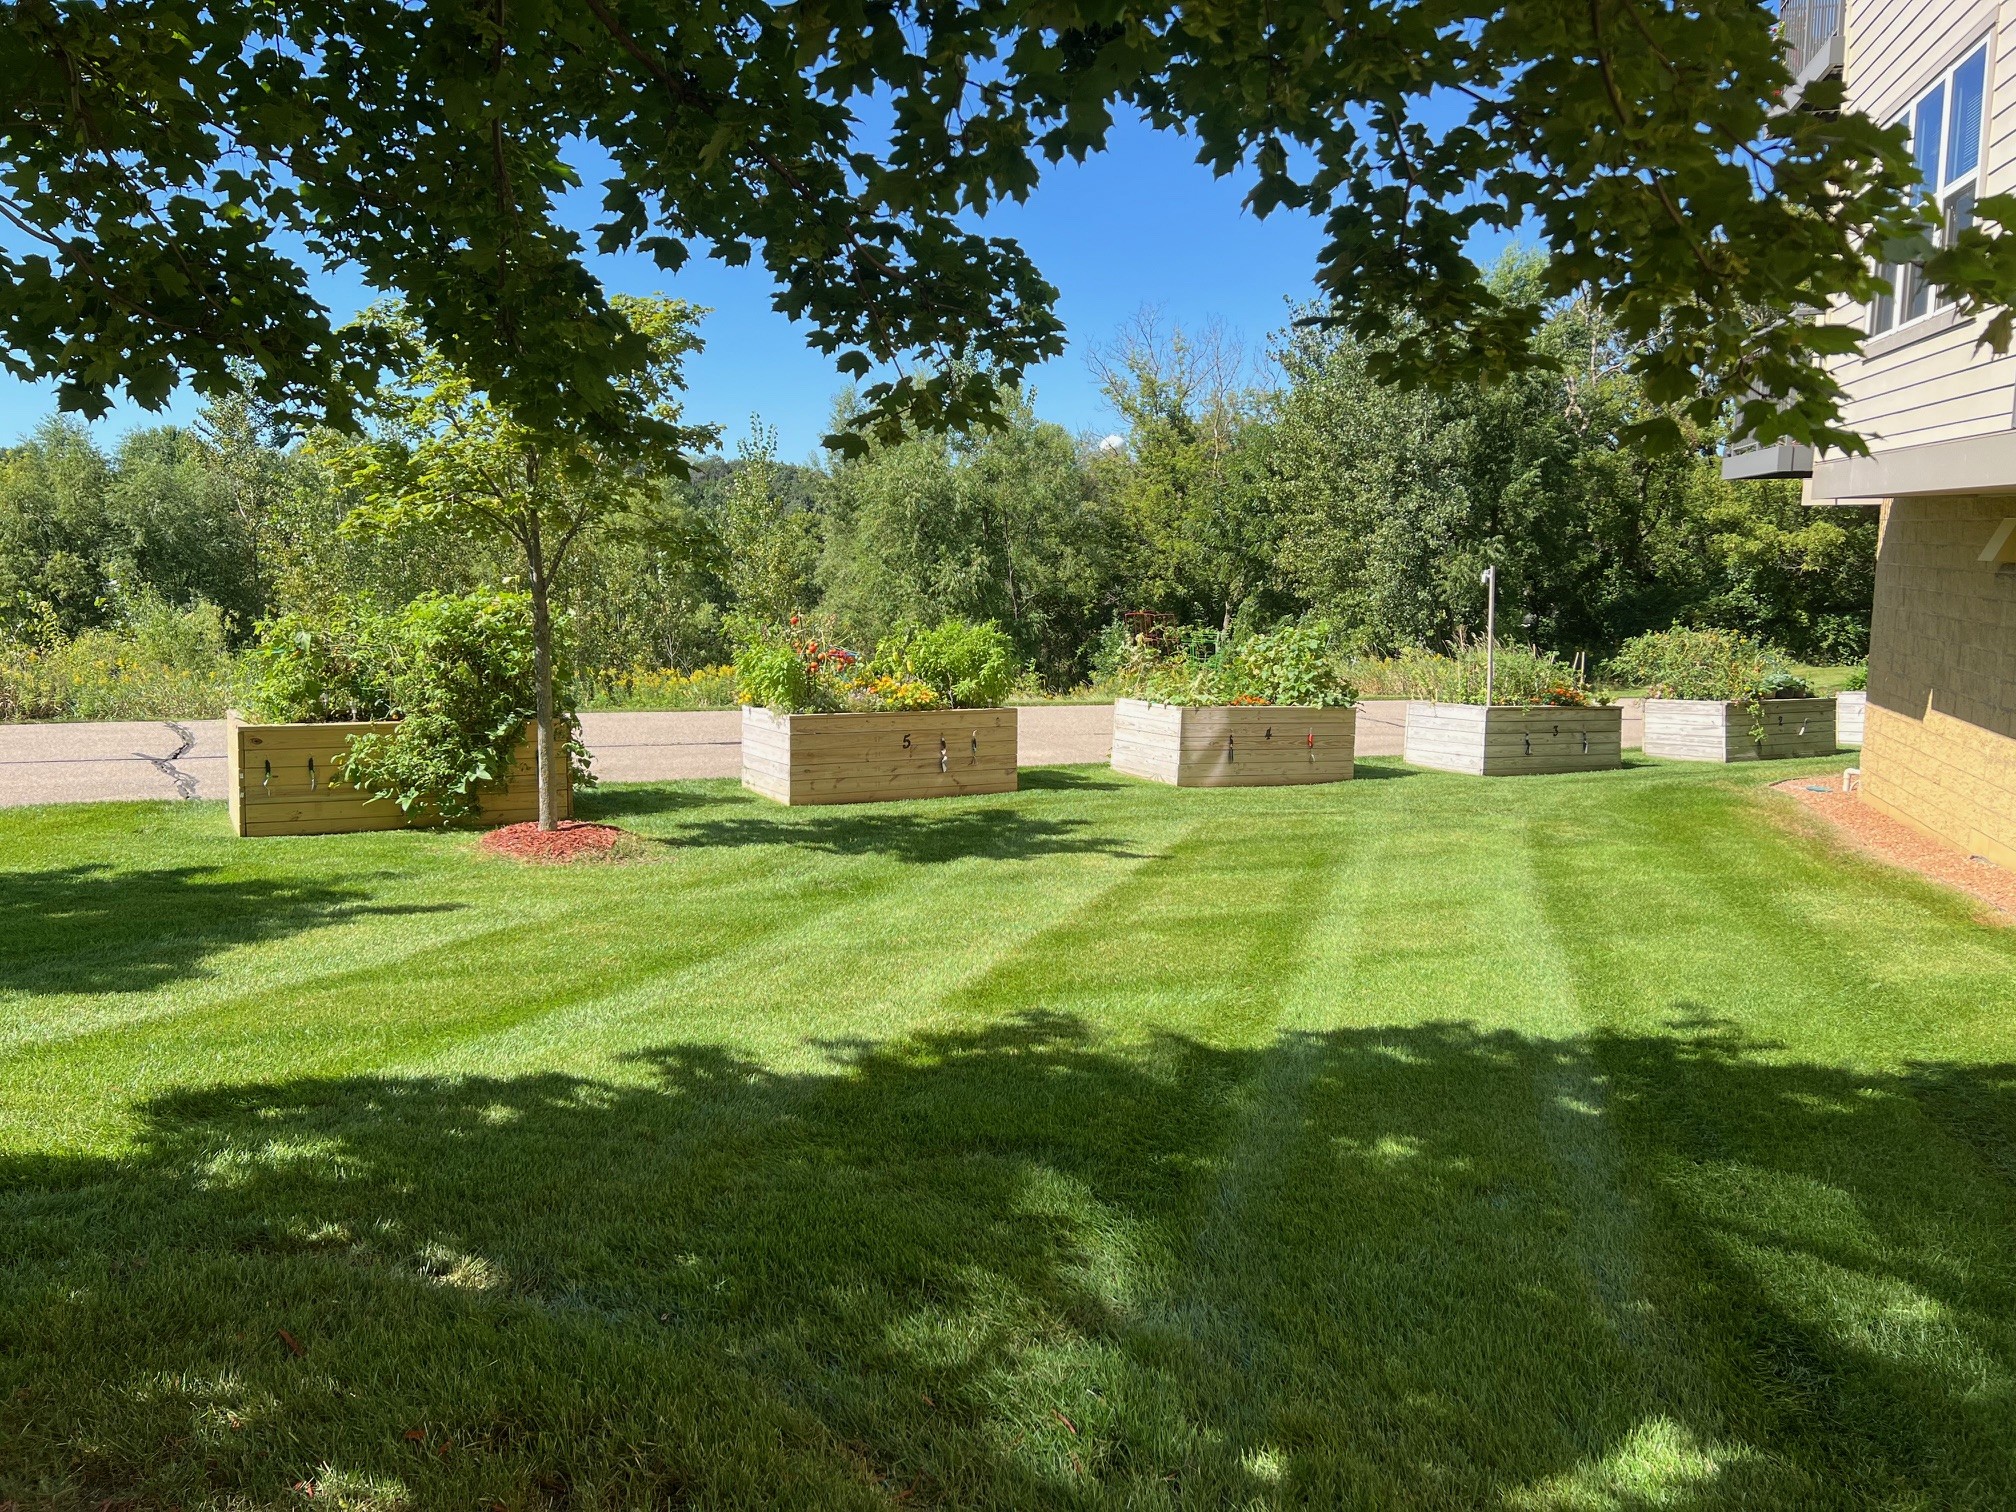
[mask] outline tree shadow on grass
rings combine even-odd
[[[1018,783],[1022,791],[1110,792],[1123,791],[1132,784],[1117,780],[1108,766],[1090,766],[1083,764],[1063,764],[1019,768]]]
[[[205,959],[223,950],[361,915],[438,913],[463,908],[461,903],[377,904],[363,887],[220,875],[220,868],[198,865],[135,870],[91,862],[58,869],[0,871],[0,989],[37,993],[140,992],[203,973]]]
[[[1,1158],[0,1494],[45,1504],[281,1502],[294,1484],[421,1505],[501,1505],[1482,1506],[2006,1505],[2016,1488],[2009,1438],[2016,1066],[1930,1066],[1877,1076],[1785,1062],[1713,1022],[1676,1034],[1551,1041],[1445,1023],[1285,1036],[1265,1048],[1224,1048],[1173,1035],[1121,1049],[1073,1017],[1040,1015],[885,1044],[830,1044],[812,1069],[779,1071],[709,1045],[671,1045],[634,1055],[612,1075],[304,1079],[182,1093],[144,1105],[138,1147],[122,1159]]]
[[[1145,860],[1152,856],[1092,819],[1047,817],[1007,806],[970,807],[947,799],[896,812],[874,804],[787,808],[763,803],[742,816],[691,820],[666,835],[681,847],[783,845],[848,856],[878,855],[910,864],[935,864],[972,858],[1018,861],[1073,853]]]
[[[707,792],[656,784],[603,786],[576,794],[576,816],[584,820],[601,821],[679,813],[696,808],[713,807],[738,801],[748,794]]]
[[[1354,762],[1353,780],[1382,780],[1417,777],[1425,774],[1425,770],[1405,765],[1401,756],[1384,758],[1359,758]]]

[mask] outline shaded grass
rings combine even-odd
[[[1798,767],[1757,772],[1677,768],[1490,783],[1433,774],[1326,789],[1176,793],[1089,770],[1032,772],[1020,796],[850,810],[778,810],[719,783],[612,789],[582,806],[660,841],[646,863],[533,870],[477,856],[468,837],[410,834],[237,843],[205,804],[0,812],[0,1503],[210,1506],[348,1506],[2003,1506],[2016,1499],[2010,1408],[2016,1360],[2016,937],[1973,921],[1966,902],[1833,849],[1759,786]]]

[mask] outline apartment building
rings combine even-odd
[[[1969,853],[2016,868],[2016,358],[1978,345],[1980,328],[1903,267],[1889,270],[1891,289],[1868,306],[1842,312],[1870,333],[1860,356],[1841,363],[1849,422],[1869,443],[1868,457],[1812,453],[1791,445],[1732,452],[1723,469],[1730,477],[1805,476],[1807,501],[1815,506],[1879,505],[1881,512],[1862,783],[1866,802]],[[2016,189],[2016,0],[1850,0],[1786,0],[1781,14],[1800,88],[1838,68],[1850,106],[1882,120],[1906,122],[1926,188],[1951,226],[1967,225],[1977,199]]]

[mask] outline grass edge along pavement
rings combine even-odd
[[[0,813],[0,1493],[24,1506],[300,1506],[399,1506],[788,1505],[1999,1506],[2016,1499],[2016,1193],[2016,933],[1975,922],[1970,902],[1845,851],[1765,785],[1836,762],[1475,781],[1369,762],[1350,786],[1171,792],[1087,768],[1031,773],[1021,795],[848,810],[776,810],[721,782],[609,789],[583,811],[668,844],[638,863],[529,870],[434,833],[235,842],[214,805],[109,805]]]

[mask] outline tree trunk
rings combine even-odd
[[[554,716],[553,663],[547,575],[539,518],[531,511],[525,541],[533,617],[535,693],[535,741],[538,796],[538,829],[549,831],[557,829],[555,789],[559,753],[556,748]]]

